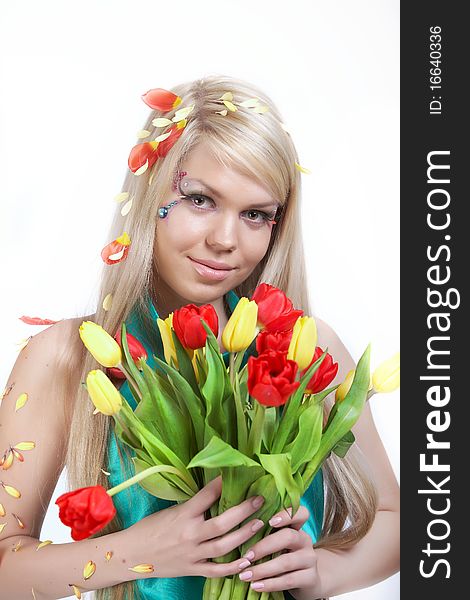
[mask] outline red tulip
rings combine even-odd
[[[175,311],[174,310],[172,324],[176,334],[183,346],[194,350],[205,346],[207,333],[201,322],[202,317],[217,338],[218,333],[218,315],[214,308],[210,303],[199,307],[193,304],[189,304]]]
[[[157,156],[162,158],[166,156],[174,144],[179,138],[183,132],[186,124],[186,120],[184,120],[177,123],[170,128],[166,133],[171,133],[168,137],[159,143],[157,150]]]
[[[247,384],[250,395],[263,405],[268,406],[279,406],[285,404],[290,396],[299,386],[299,382],[294,380],[298,369],[297,362],[287,359],[287,352],[282,352],[269,350],[257,357],[250,356],[247,363],[248,373],[248,377]]]
[[[152,141],[150,142],[145,142],[137,144],[132,148],[128,158],[128,165],[130,170],[134,173],[143,166],[148,159],[148,169],[150,169],[157,160],[159,156],[158,152],[159,142]]]
[[[93,486],[78,489],[61,495],[55,502],[59,507],[59,518],[66,525],[72,527],[71,536],[76,541],[84,539],[99,531],[114,518],[116,511],[111,498],[107,493],[104,487],[100,486]]]
[[[127,342],[131,356],[137,367],[137,362],[139,358],[147,359],[147,353],[144,347],[137,338],[135,338],[131,333],[126,333]],[[116,367],[108,368],[106,370],[107,375],[111,378],[118,379],[125,379],[125,375],[120,369]],[[121,339],[121,330],[120,328],[114,337],[114,338],[122,348]]]
[[[258,355],[259,355],[268,350],[288,351],[293,332],[292,330],[271,332],[264,330],[258,334],[256,341],[256,348]]]
[[[307,385],[305,393],[314,394],[326,389],[328,385],[332,382],[336,375],[338,370],[338,363],[335,363],[331,355],[327,353],[320,366],[315,372]],[[317,346],[310,364],[301,372],[301,377],[308,369],[312,364],[318,360],[323,353],[322,347]]]
[[[258,306],[258,321],[264,329],[270,332],[288,330],[292,329],[298,317],[303,315],[303,310],[295,310],[292,303],[282,290],[265,283],[261,283],[256,289],[252,297]]]
[[[182,102],[182,98],[170,91],[160,88],[154,88],[141,95],[142,99],[150,108],[164,112],[170,111],[177,107]]]

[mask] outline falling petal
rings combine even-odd
[[[11,451],[13,453],[14,457],[18,459],[20,462],[24,462],[24,458],[22,454],[15,449],[17,448],[12,448]]]
[[[182,101],[181,97],[168,90],[161,88],[156,88],[149,90],[141,96],[142,100],[151,108],[163,112],[167,112],[176,108]]]
[[[6,512],[4,507],[3,504],[0,503],[0,517],[2,517],[6,515]]]
[[[194,109],[194,104],[187,107],[180,109],[176,111],[174,116],[172,119],[173,122],[178,122],[186,118]]]
[[[95,573],[96,569],[96,565],[92,560],[88,561],[83,570],[83,575],[84,581],[88,579]]]
[[[255,107],[259,104],[260,100],[257,98],[252,98],[237,104],[240,106],[245,107]]]
[[[122,216],[126,216],[132,208],[133,198],[127,202],[122,208],[121,210],[121,214]]]
[[[107,294],[103,301],[103,302],[102,306],[105,311],[111,310],[110,309],[112,305],[112,301],[113,297],[112,293],[108,293],[110,294]]]
[[[36,597],[34,590],[34,588],[31,588],[31,590],[32,596],[34,600],[37,600]]]
[[[224,100],[223,102],[226,107],[231,111],[233,111],[233,112],[238,110],[236,106],[231,102],[227,100]]]
[[[110,560],[113,555],[113,552],[111,551],[107,551],[105,555],[105,559],[108,561]]]
[[[107,476],[111,475],[110,474],[110,472],[106,471],[103,469],[101,469],[102,473],[106,475]]]
[[[149,136],[151,132],[147,130],[143,129],[137,132],[137,138],[141,139],[145,138]]]
[[[228,113],[227,109],[226,109],[219,111],[214,111],[218,114],[221,114],[222,116],[226,116]]]
[[[308,169],[303,167],[299,164],[296,162],[295,161],[295,166],[297,170],[298,170],[302,173],[306,174],[310,174],[312,172]]]
[[[149,564],[140,564],[128,569],[137,573],[150,573],[154,571],[154,569],[153,565]]]
[[[69,587],[72,587],[74,594],[79,600],[81,599],[81,592],[79,588],[75,585],[73,584],[69,584]]]
[[[13,513],[12,514],[15,518],[17,520],[18,526],[22,529],[26,528],[24,524],[18,516]]]
[[[157,118],[152,121],[152,125],[159,128],[165,127],[171,124],[172,122],[170,119],[161,117],[159,118]]]
[[[2,469],[5,470],[9,469],[12,466],[14,457],[13,451],[10,449],[7,454],[5,454],[3,459],[2,460]],[[23,461],[23,458],[21,458],[21,461]]]
[[[29,336],[28,338],[24,338],[24,339],[17,343],[18,348],[17,351],[20,352],[29,342],[32,338],[34,336]],[[1,397],[0,400],[1,402]]]
[[[229,101],[233,100],[233,96],[232,92],[226,92],[218,99],[224,101]]]
[[[261,105],[263,106],[258,106],[254,108],[254,112],[259,113],[265,113],[269,111],[269,106],[265,105]]]
[[[22,544],[21,540],[17,542],[17,543],[12,549],[13,552],[18,552]]]
[[[154,141],[159,142],[161,142],[168,138],[171,134],[171,132],[170,131],[162,134],[157,137],[156,137]]]
[[[145,163],[140,168],[135,171],[134,175],[138,176],[142,174],[148,169],[149,163],[148,158]]]
[[[129,192],[121,192],[123,193],[119,193],[114,199],[116,203],[120,203],[126,200],[129,196]]]
[[[21,320],[25,323],[33,325],[48,325],[56,323],[60,321],[45,319],[38,317],[21,316],[20,319]]]
[[[46,540],[42,542],[37,546],[36,551],[37,551],[43,547],[44,547],[53,543],[51,540]]]
[[[30,450],[35,448],[35,442],[31,441],[27,441],[25,442],[20,442],[16,444],[13,448],[17,450],[21,450],[23,451]]]
[[[22,408],[26,403],[28,399],[28,395],[25,393],[21,393],[16,402],[15,408],[15,412]]]
[[[0,535],[5,527],[6,527],[7,523],[0,523]]]
[[[2,401],[10,392],[14,385],[14,383],[7,387],[6,387],[2,393],[1,398],[0,396],[0,401]]]
[[[0,482],[0,483],[8,494],[13,497],[18,499],[19,497],[20,499],[21,495],[20,491],[13,487],[3,483],[4,482]]]

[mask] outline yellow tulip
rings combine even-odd
[[[99,325],[91,321],[84,321],[79,328],[79,334],[82,341],[86,347],[96,360],[104,367],[117,367],[121,362],[122,358],[120,346],[112,336]]]
[[[226,350],[230,352],[238,352],[248,348],[257,334],[257,325],[258,307],[255,301],[251,301],[245,297],[241,297],[225,327],[222,334],[222,343]]]
[[[353,379],[355,374],[355,369],[351,369],[347,374],[343,381],[336,390],[335,395],[335,401],[338,402],[343,401],[352,384]],[[372,388],[372,378],[370,378],[369,386],[368,390],[370,391]]]
[[[372,380],[374,391],[381,393],[386,393],[395,391],[400,386],[400,353],[398,352],[376,368],[372,375]]]
[[[87,390],[94,405],[98,411],[106,415],[112,415],[118,413],[122,405],[122,399],[120,393],[113,384],[104,372],[100,370],[91,370],[88,374],[86,381]]]
[[[301,371],[310,365],[314,354],[317,342],[317,330],[315,321],[313,317],[304,316],[298,318],[294,325],[292,337],[288,350],[287,359],[294,360],[298,365]]]
[[[172,335],[172,328],[173,312],[168,315],[169,316],[165,319],[158,318],[157,321],[163,345],[165,359],[167,364],[171,365],[171,358],[178,364],[176,351]]]

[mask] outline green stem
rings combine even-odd
[[[181,472],[177,468],[169,466],[163,465],[159,465],[152,467],[148,468],[125,481],[112,488],[106,491],[109,496],[112,496],[129,487],[135,484],[149,476],[155,473],[163,471],[166,472],[171,472],[177,475],[181,476]]]
[[[142,393],[139,388],[131,373],[124,367],[122,363],[119,363],[117,366],[124,374],[125,375],[129,385],[130,385],[131,389],[135,390],[140,400],[142,400]]]
[[[249,435],[247,447],[247,455],[251,457],[260,451],[265,414],[265,407],[255,400],[254,413],[254,417]]]

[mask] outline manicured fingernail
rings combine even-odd
[[[263,527],[264,523],[262,520],[258,520],[256,521],[255,521],[251,528],[253,532],[255,532],[259,530]]]
[[[251,550],[250,550],[242,557],[245,558],[251,561],[254,557],[255,555],[253,551]]]
[[[240,563],[239,563],[238,567],[239,569],[243,569],[251,565],[251,564],[250,560],[245,560]]]
[[[259,590],[265,588],[264,583],[259,582],[255,582],[251,584],[250,587],[255,590]]]
[[[251,579],[252,575],[253,575],[252,571],[246,571],[244,572],[239,574],[239,576],[240,580],[245,581]]]
[[[272,526],[279,524],[282,520],[282,518],[280,517],[274,517],[269,520],[269,524]]]
[[[256,496],[252,502],[252,503],[255,508],[259,508],[264,502],[264,500],[265,500],[263,496]]]

